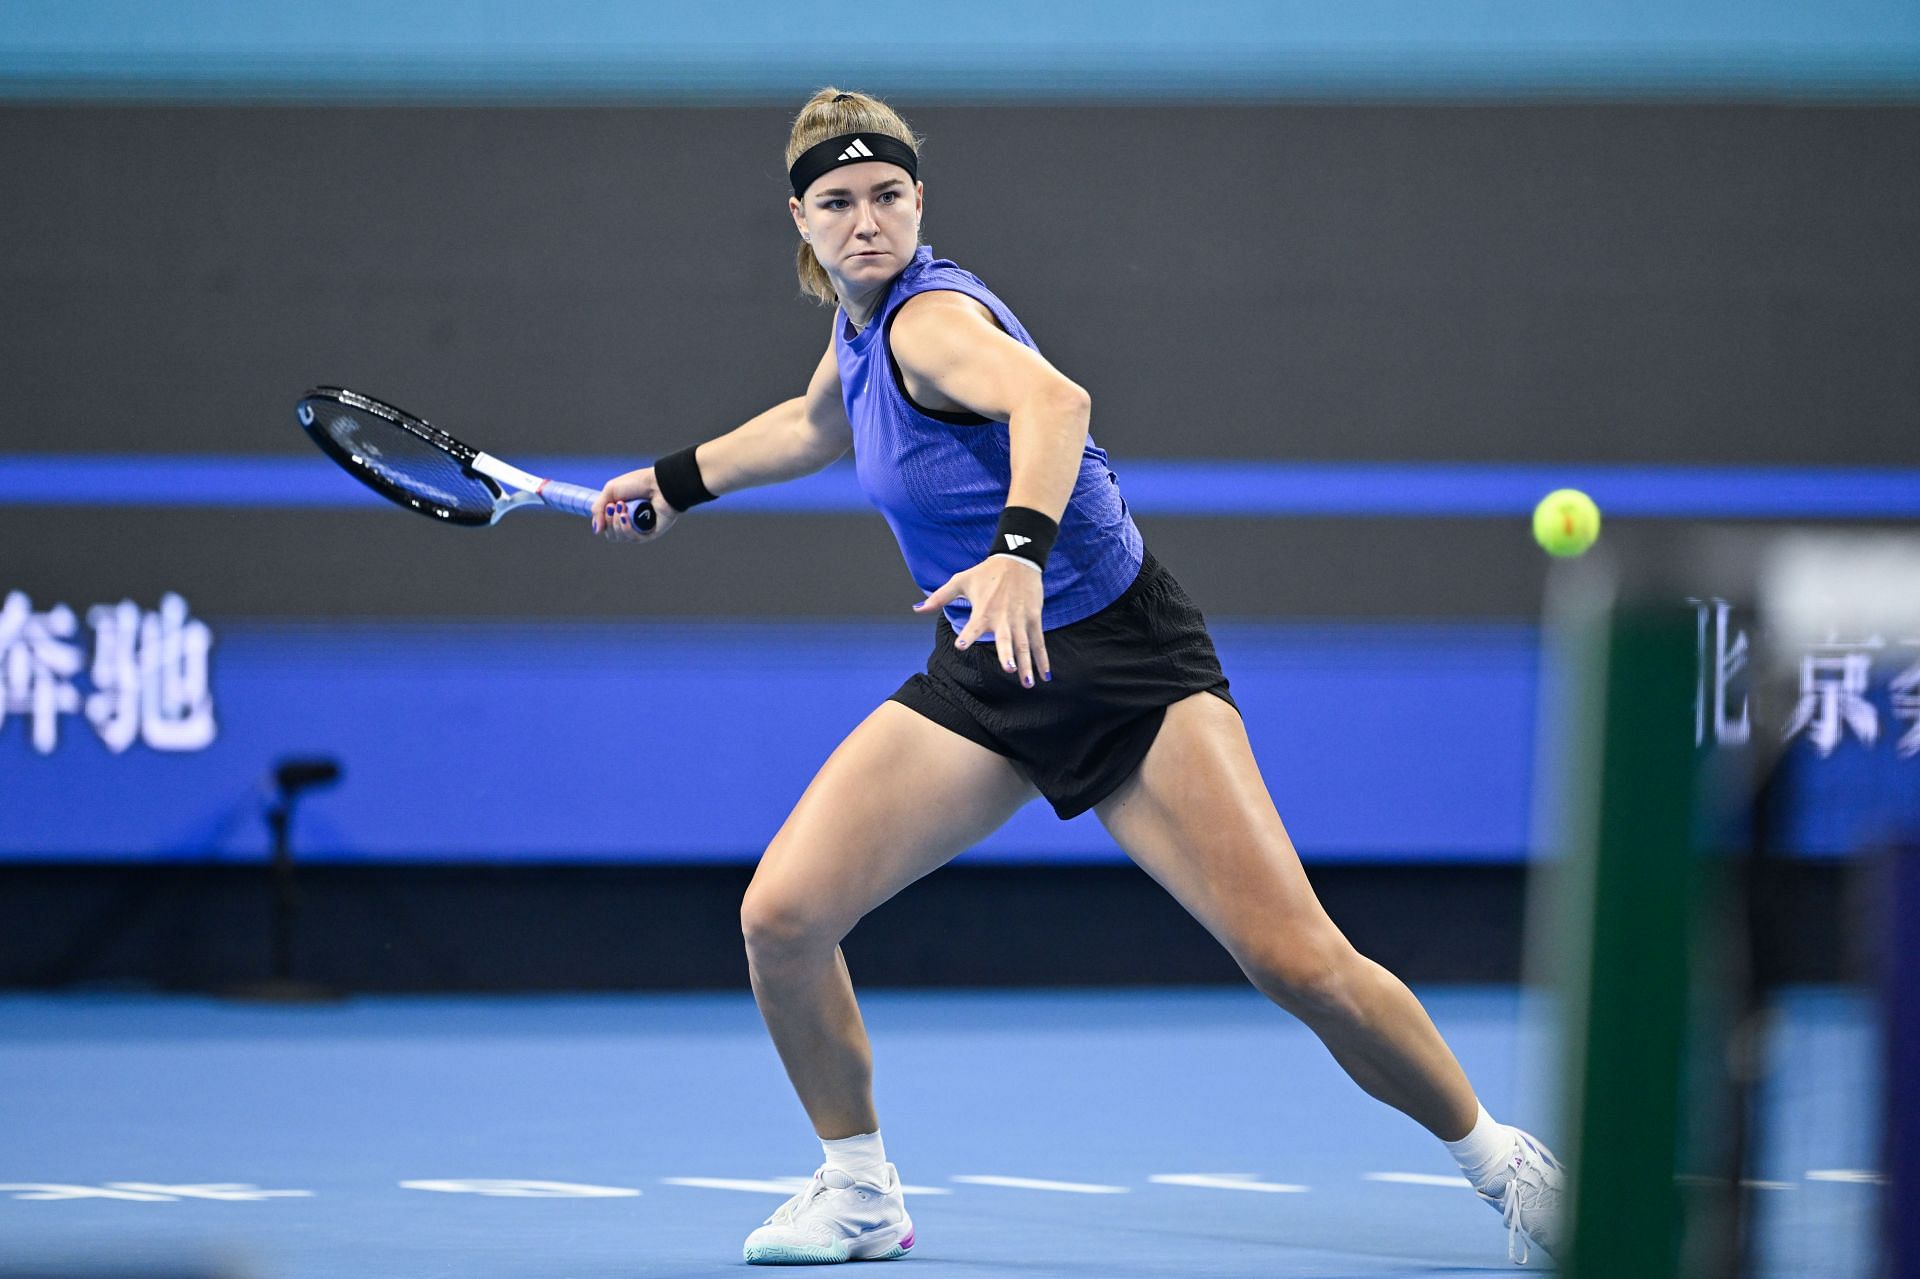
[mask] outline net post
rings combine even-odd
[[[1582,620],[1572,767],[1577,775],[1567,780],[1569,846],[1562,867],[1561,955],[1568,1147],[1575,1231],[1562,1271],[1576,1277],[1633,1275],[1641,1279],[1678,1279],[1685,1225],[1680,1162],[1694,921],[1703,877],[1693,845],[1698,758],[1689,720],[1695,683],[1695,618],[1690,607],[1638,600],[1594,608]]]

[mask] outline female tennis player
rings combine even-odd
[[[874,97],[823,88],[793,123],[786,153],[801,286],[835,311],[831,340],[805,391],[731,431],[608,481],[596,502],[594,531],[614,541],[656,541],[690,508],[737,490],[814,473],[853,448],[859,482],[890,523],[936,628],[930,661],[853,730],[825,762],[763,855],[741,910],[753,992],[781,1058],[825,1151],[813,1180],[745,1239],[749,1263],[829,1262],[904,1257],[915,1241],[895,1166],[887,1161],[871,1091],[871,1050],[838,943],[865,913],[988,835],[1038,792],[1064,820],[1092,808],[1120,846],[1220,940],[1260,992],[1308,1024],[1359,1086],[1442,1138],[1479,1194],[1503,1213],[1512,1257],[1561,1242],[1562,1170],[1540,1142],[1489,1117],[1449,1049],[1408,987],[1354,949],[1322,909],[1264,785],[1200,612],[1142,544],[1103,452],[1089,437],[1090,396],[1046,360],[1016,316],[977,278],[918,242],[924,200],[916,138],[902,118]],[[644,537],[632,526],[629,503],[652,502],[658,524]]]

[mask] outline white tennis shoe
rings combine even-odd
[[[866,1260],[890,1260],[905,1256],[915,1242],[895,1166],[887,1163],[885,1185],[856,1180],[841,1171],[821,1166],[806,1187],[788,1200],[747,1237],[743,1250],[744,1261],[753,1264],[814,1264]]]
[[[1534,1246],[1552,1257],[1567,1241],[1566,1175],[1562,1165],[1542,1143],[1520,1129],[1510,1128],[1515,1137],[1514,1149],[1503,1171],[1476,1192],[1500,1213],[1509,1233],[1508,1258],[1516,1264],[1525,1265]]]

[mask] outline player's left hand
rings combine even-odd
[[[1044,596],[1044,574],[1027,564],[997,555],[957,574],[913,608],[920,613],[942,608],[956,597],[966,597],[971,607],[969,622],[956,638],[955,647],[963,650],[991,630],[1003,671],[1017,676],[1024,687],[1034,688],[1036,680],[1050,680],[1051,674],[1042,627]]]

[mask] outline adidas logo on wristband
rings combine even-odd
[[[1008,506],[1003,511],[994,532],[993,545],[999,547],[993,554],[1018,559],[1043,572],[1059,530],[1058,523],[1040,511],[1020,506]]]

